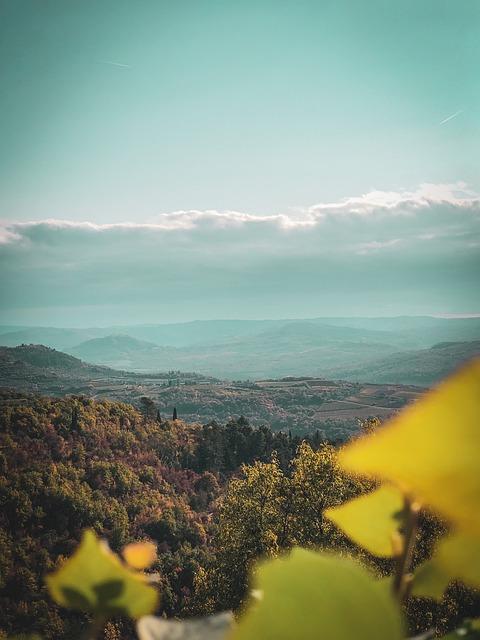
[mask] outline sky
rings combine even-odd
[[[0,5],[0,269],[0,323],[81,326],[218,318],[303,317],[347,315],[458,314],[479,313],[480,237],[480,3],[476,0],[242,0],[136,0],[4,0]]]

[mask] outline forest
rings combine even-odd
[[[169,617],[203,616],[226,610],[242,611],[248,595],[250,569],[258,558],[273,558],[294,547],[329,549],[357,557],[379,576],[389,576],[394,569],[391,559],[380,559],[355,545],[324,513],[328,509],[375,489],[376,483],[349,475],[338,464],[338,450],[318,433],[303,439],[263,427],[253,428],[243,417],[223,425],[213,423],[202,425],[162,419],[147,402],[142,413],[129,405],[77,396],[58,399],[4,391],[0,416],[1,443],[0,454],[0,537],[2,548],[0,572],[0,639],[16,634],[38,632],[44,639],[73,637],[89,622],[86,614],[71,612],[51,602],[44,579],[72,554],[86,528],[106,539],[114,553],[133,541],[151,540],[159,552],[152,570],[159,575],[160,605],[155,613]],[[412,635],[434,627],[440,633],[455,627],[462,619],[480,615],[480,601],[476,593],[454,582],[440,603],[427,599],[411,598],[406,605],[409,630]],[[416,566],[428,557],[437,538],[447,529],[444,521],[425,512],[420,519],[419,540],[413,561]],[[104,638],[134,638],[131,622],[118,616],[104,626]],[[373,433],[380,427],[377,419],[363,423],[361,433]]]

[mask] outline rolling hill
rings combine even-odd
[[[110,397],[115,399],[126,400],[132,397],[137,398],[142,394],[143,386],[174,384],[196,381],[213,381],[214,379],[192,373],[172,372],[158,372],[147,376],[84,362],[73,356],[42,345],[22,345],[14,348],[0,347],[0,387],[61,396],[65,394],[83,394],[93,397]],[[133,394],[129,393],[132,389],[136,390]]]
[[[96,338],[83,342],[72,349],[68,349],[70,354],[88,362],[103,364],[107,362],[109,367],[117,369],[125,369],[133,371],[143,368],[137,364],[145,359],[154,364],[153,368],[155,371],[164,370],[165,355],[176,351],[170,347],[162,347],[150,342],[139,340],[127,335],[110,335],[105,337]]]
[[[45,344],[97,365],[143,373],[173,370],[196,371],[203,375],[219,378],[251,380],[289,376],[320,376],[332,378],[391,381],[399,379],[430,385],[446,371],[464,358],[461,351],[471,351],[467,345],[458,349],[454,347],[439,355],[433,355],[427,351],[437,343],[452,342],[472,343],[480,340],[480,318],[435,318],[426,316],[387,318],[321,318],[306,320],[232,320],[200,321],[183,323],[82,329],[38,328],[33,327],[0,332],[0,344],[14,346],[32,342]],[[426,358],[424,375],[420,372],[417,357]]]
[[[472,358],[480,355],[480,340],[470,342],[450,342],[440,343],[428,349],[395,353],[371,362],[366,366],[353,369],[348,368],[337,371],[337,375],[342,378],[348,380],[366,381],[376,383],[411,384],[412,385],[429,386],[437,382],[451,373],[464,362]]]

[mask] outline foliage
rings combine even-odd
[[[480,364],[475,362],[384,426],[371,425],[361,436],[338,453],[328,444],[315,449],[302,442],[290,464],[281,462],[277,456],[242,467],[240,475],[231,478],[224,497],[216,500],[218,526],[208,530],[208,521],[190,514],[190,520],[197,528],[197,547],[202,539],[211,538],[213,553],[191,568],[190,583],[195,593],[185,600],[183,613],[210,613],[225,606],[237,608],[238,622],[222,634],[214,621],[215,637],[236,640],[328,637],[343,640],[353,638],[401,640],[420,609],[423,614],[433,611],[418,596],[440,596],[450,584],[444,603],[455,608],[445,616],[440,607],[428,620],[435,632],[456,621],[464,626],[446,637],[477,637],[479,622],[460,619],[479,615],[478,600],[458,580],[473,588],[480,586],[480,533],[478,514],[480,487],[476,463],[480,442],[477,420],[480,410]],[[115,602],[131,587],[119,590],[121,580],[150,589],[145,577],[134,572],[100,546],[93,533],[87,533],[82,546],[48,581],[56,600],[104,616],[118,612]],[[156,506],[152,501],[135,514],[127,498],[135,493],[136,477],[124,469],[122,473],[104,474],[123,498],[116,508],[123,506],[129,518],[141,515],[142,531],[163,542],[171,560],[184,544],[186,531],[178,532],[189,512],[175,492],[163,494],[157,486],[152,498],[163,500],[166,507],[154,524],[149,519]],[[95,505],[84,506],[91,495],[71,468],[62,469],[62,482],[49,485],[49,496],[60,496],[60,505],[70,507],[82,523],[88,520]],[[137,627],[142,638],[179,637],[208,638],[210,622],[176,623],[146,618]],[[9,490],[6,510],[17,509],[19,521],[29,526],[35,507],[32,488],[27,492]],[[180,455],[198,462],[195,431],[185,425],[181,428]],[[143,601],[132,596],[132,602],[121,602],[122,612],[136,618]],[[470,608],[469,616],[459,609],[450,594],[457,589]],[[135,561],[141,566],[147,547],[129,547]],[[159,591],[167,601],[173,584],[162,580]],[[113,590],[98,595],[96,587],[106,581]],[[75,591],[75,599],[54,589],[62,586]],[[6,528],[2,537],[8,547],[14,532]],[[108,571],[123,572],[111,587]],[[215,484],[208,475],[198,486],[211,487]],[[446,518],[445,526],[431,515],[432,511]],[[46,481],[39,472],[27,482]],[[112,519],[110,534],[114,533],[119,511]],[[11,546],[6,560],[7,572],[14,551]],[[81,415],[75,415],[76,430],[81,429]],[[50,476],[62,463],[56,461],[50,469]],[[108,554],[99,561],[92,561],[97,553]],[[10,434],[5,442],[11,447],[16,444]],[[27,429],[36,429],[35,421],[28,421]],[[72,493],[74,483],[83,493]],[[136,450],[131,439],[128,450]],[[122,536],[116,532],[117,547]],[[65,523],[71,517],[66,508]],[[177,559],[185,562],[188,553]],[[167,474],[162,479],[168,489]]]
[[[257,569],[255,585],[262,593],[260,601],[251,606],[232,635],[232,640],[253,640],[259,638],[266,640],[288,640],[293,637],[300,638],[328,638],[345,639],[354,637],[358,640],[400,640],[403,636],[402,621],[400,612],[388,590],[383,589],[375,578],[353,560],[296,548],[288,557],[263,564]]]
[[[3,392],[0,405],[0,609],[0,634],[40,631],[45,638],[71,637],[85,622],[85,616],[56,607],[48,598],[43,579],[65,557],[70,555],[80,540],[82,530],[90,528],[107,540],[114,552],[133,540],[152,540],[160,551],[153,568],[160,573],[159,588],[162,594],[159,612],[168,615],[184,615],[192,611],[196,576],[212,562],[212,538],[216,528],[218,499],[226,482],[242,463],[257,460],[268,461],[275,449],[285,467],[294,454],[300,440],[265,429],[255,430],[245,420],[231,421],[226,425],[190,425],[178,420],[174,423],[145,415],[126,404],[96,401],[80,396],[58,399]]]
[[[480,403],[480,359],[467,367],[433,391],[422,400],[408,407],[386,427],[370,438],[366,438],[345,449],[341,457],[342,464],[348,471],[373,475],[396,484],[406,493],[410,493],[418,501],[429,505],[461,528],[480,534],[480,477],[477,454],[480,449],[480,433],[478,426]]]
[[[382,557],[392,557],[397,555],[401,544],[399,528],[403,520],[404,508],[403,497],[399,490],[389,485],[384,485],[374,491],[349,501],[339,506],[327,509],[324,515],[330,519],[356,543],[374,555]]]
[[[111,552],[107,545],[98,540],[92,530],[86,530],[83,535],[81,544],[73,556],[66,561],[55,573],[47,576],[46,580],[50,594],[57,603],[65,607],[91,612],[96,619],[104,620],[113,615],[124,615],[135,619],[155,611],[159,593],[148,583],[145,574],[135,572],[121,564],[117,556]],[[127,554],[136,564],[145,564],[144,551],[138,542],[135,549],[130,548]],[[139,555],[142,562],[137,562]]]
[[[207,562],[212,525],[210,514],[214,512],[222,481],[210,473],[197,472],[193,470],[201,427],[178,422],[173,430],[170,423],[147,419],[129,405],[93,401],[80,396],[60,400],[11,394],[0,409],[0,562],[0,634],[39,631],[46,638],[73,637],[76,630],[85,624],[85,614],[69,612],[53,605],[48,597],[43,580],[78,544],[82,530],[89,528],[106,538],[113,550],[118,551],[129,541],[151,539],[161,551],[153,569],[161,573],[160,584],[162,599],[159,610],[170,615],[182,613],[191,593],[195,571]]]

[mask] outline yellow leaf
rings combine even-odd
[[[138,542],[126,545],[123,549],[122,554],[126,562],[132,567],[140,570],[148,568],[155,562],[157,555],[156,545],[151,542]]]
[[[402,544],[400,530],[403,519],[404,499],[401,493],[395,486],[385,485],[370,493],[359,497],[339,506],[325,510],[325,516],[331,520],[341,529],[357,544],[361,546],[374,555],[382,557],[391,557],[400,553]]]
[[[369,574],[362,566],[351,559],[338,557],[296,548],[289,556],[261,564],[256,573],[256,588],[262,591],[262,598],[253,602],[229,637],[230,640],[308,640],[315,638],[346,640],[399,640],[403,637],[401,614],[390,593]]]
[[[85,530],[81,543],[75,552],[57,571],[46,578],[47,585],[51,596],[60,605],[74,609],[91,612],[98,616],[105,617],[119,614],[128,616],[135,619],[153,612],[157,605],[158,597],[157,591],[147,583],[146,578],[143,574],[134,572],[125,567],[105,543],[98,539],[93,531]]]
[[[476,360],[395,417],[383,428],[348,445],[339,455],[340,466],[350,472],[381,478],[397,484],[401,490],[412,495],[420,502],[429,505],[463,529],[480,533],[480,465],[479,461],[480,445],[480,360]]]

